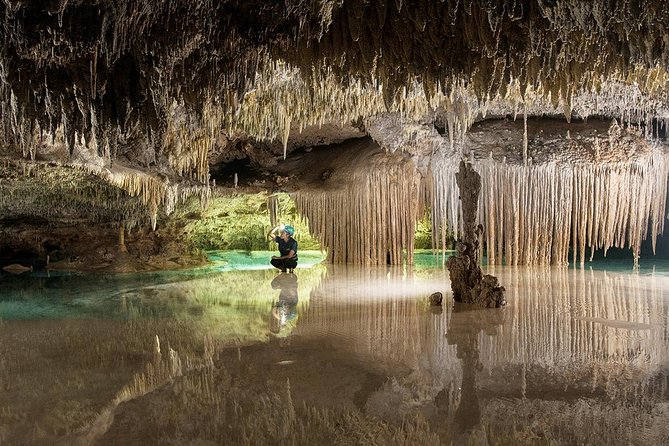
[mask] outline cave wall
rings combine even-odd
[[[345,123],[386,111],[401,112],[414,118],[431,111],[443,113],[454,127],[470,124],[470,102],[484,102],[486,108],[502,102],[561,109],[568,120],[580,98],[595,94],[599,99],[592,108],[581,107],[580,114],[604,111],[639,120],[652,113],[666,120],[669,55],[666,38],[669,8],[664,2],[552,1],[427,1],[291,0],[282,5],[268,1],[116,0],[112,1],[52,0],[11,0],[0,5],[2,47],[0,51],[0,104],[3,114],[2,150],[35,157],[35,143],[57,137],[72,158],[77,145],[87,146],[97,157],[167,170],[171,174],[207,181],[206,152],[214,146],[221,131],[231,134],[238,129],[263,140],[288,140],[291,128],[331,122]],[[629,88],[610,89],[614,82]]]

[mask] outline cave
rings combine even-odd
[[[669,444],[669,239],[667,197],[669,174],[669,2],[658,0],[220,0],[6,0],[0,3],[0,408],[0,444]]]

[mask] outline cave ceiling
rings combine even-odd
[[[533,0],[292,0],[278,1],[220,0],[5,0],[0,3],[0,154],[9,166],[23,166],[15,161],[75,167],[141,199],[153,215],[160,206],[169,208],[190,195],[207,196],[211,172],[232,161],[244,159],[269,170],[291,151],[368,136],[387,150],[406,150],[414,156],[432,154],[436,150],[463,151],[477,136],[465,136],[472,126],[485,120],[506,119],[521,145],[524,128],[511,118],[577,120],[577,124],[602,119],[636,127],[646,139],[665,137],[669,114],[669,2],[656,0]],[[542,151],[535,133],[532,151]],[[425,144],[416,144],[416,134],[421,134]]]

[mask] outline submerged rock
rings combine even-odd
[[[443,296],[441,292],[434,292],[436,293],[432,293],[429,297],[430,304],[433,306],[441,306],[443,298]]]
[[[5,271],[15,274],[21,274],[28,271],[32,271],[33,270],[32,266],[28,267],[18,264],[11,264],[1,268]]]

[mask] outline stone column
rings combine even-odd
[[[474,171],[471,165],[461,160],[459,171],[456,175],[456,181],[459,188],[463,217],[463,238],[456,243],[457,254],[448,258],[447,265],[450,276],[452,289],[455,302],[465,303],[488,308],[503,307],[506,303],[504,293],[505,289],[499,285],[497,278],[491,275],[483,275],[479,263],[478,255],[479,237],[483,231],[482,225],[476,225],[476,216],[481,185],[480,175]]]

